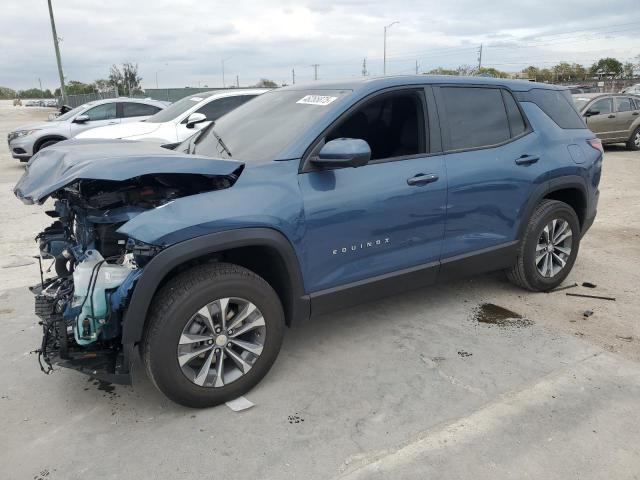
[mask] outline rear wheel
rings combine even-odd
[[[528,222],[527,228],[519,249],[517,259],[512,268],[507,271],[507,276],[512,283],[532,291],[546,291],[557,287],[567,276],[570,272],[577,256],[580,240],[580,225],[575,211],[566,203],[554,200],[543,200],[538,206]]]
[[[182,273],[165,285],[155,296],[142,346],[143,359],[149,376],[157,387],[172,400],[186,406],[198,408],[212,406],[228,401],[246,393],[264,377],[277,357],[284,333],[284,313],[277,294],[260,276],[240,266],[220,263],[199,266]]]
[[[640,126],[635,129],[635,130],[626,144],[627,148],[634,151],[640,150]]]

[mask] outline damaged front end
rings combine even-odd
[[[123,318],[138,278],[143,274],[145,267],[162,248],[124,235],[117,231],[130,220],[182,197],[228,188],[233,185],[242,169],[242,163],[183,155],[168,151],[160,147],[129,142],[63,142],[34,156],[13,192],[25,203],[42,203],[49,198],[54,199],[53,208],[46,212],[53,220],[52,224],[37,235],[40,262],[41,284],[30,288],[35,296],[35,311],[43,327],[42,343],[37,350],[41,368],[46,373],[50,373],[55,365],[76,369],[97,378],[116,383],[129,383],[129,352],[124,352],[121,340]]]

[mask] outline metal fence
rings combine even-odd
[[[113,98],[117,98],[118,94],[117,89],[114,88],[113,90],[106,92],[98,92],[86,94],[68,95],[65,104],[73,108],[84,104],[91,101]],[[63,104],[62,97],[58,97],[57,100],[59,106]]]
[[[159,89],[147,88],[144,91],[144,97],[162,101],[174,102],[183,98],[189,95],[198,94],[196,93],[218,90],[226,90],[223,88],[215,88],[186,87],[182,88],[163,88]]]

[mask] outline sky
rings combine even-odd
[[[318,64],[318,78],[324,80],[362,76],[363,58],[367,59],[367,73],[374,76],[383,74],[383,26],[396,22],[387,33],[387,74],[415,73],[416,61],[420,72],[434,68],[478,64],[478,46],[483,45],[482,65],[508,71],[518,71],[530,64],[547,68],[563,60],[589,65],[601,57],[611,56],[640,64],[640,0],[557,0],[553,1],[451,0],[303,0],[221,1],[109,0],[53,0],[65,79],[86,82],[107,77],[110,64],[138,63],[143,87],[222,86],[222,61],[226,84],[252,85],[262,77],[291,84],[294,69],[297,83],[314,80],[314,64]],[[46,0],[4,0],[0,10],[0,85],[16,89],[36,87],[40,78],[44,89],[58,87],[56,63]]]

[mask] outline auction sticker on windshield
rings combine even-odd
[[[302,98],[295,103],[304,104],[326,106],[334,101],[339,97],[331,96],[311,95],[307,95]]]

